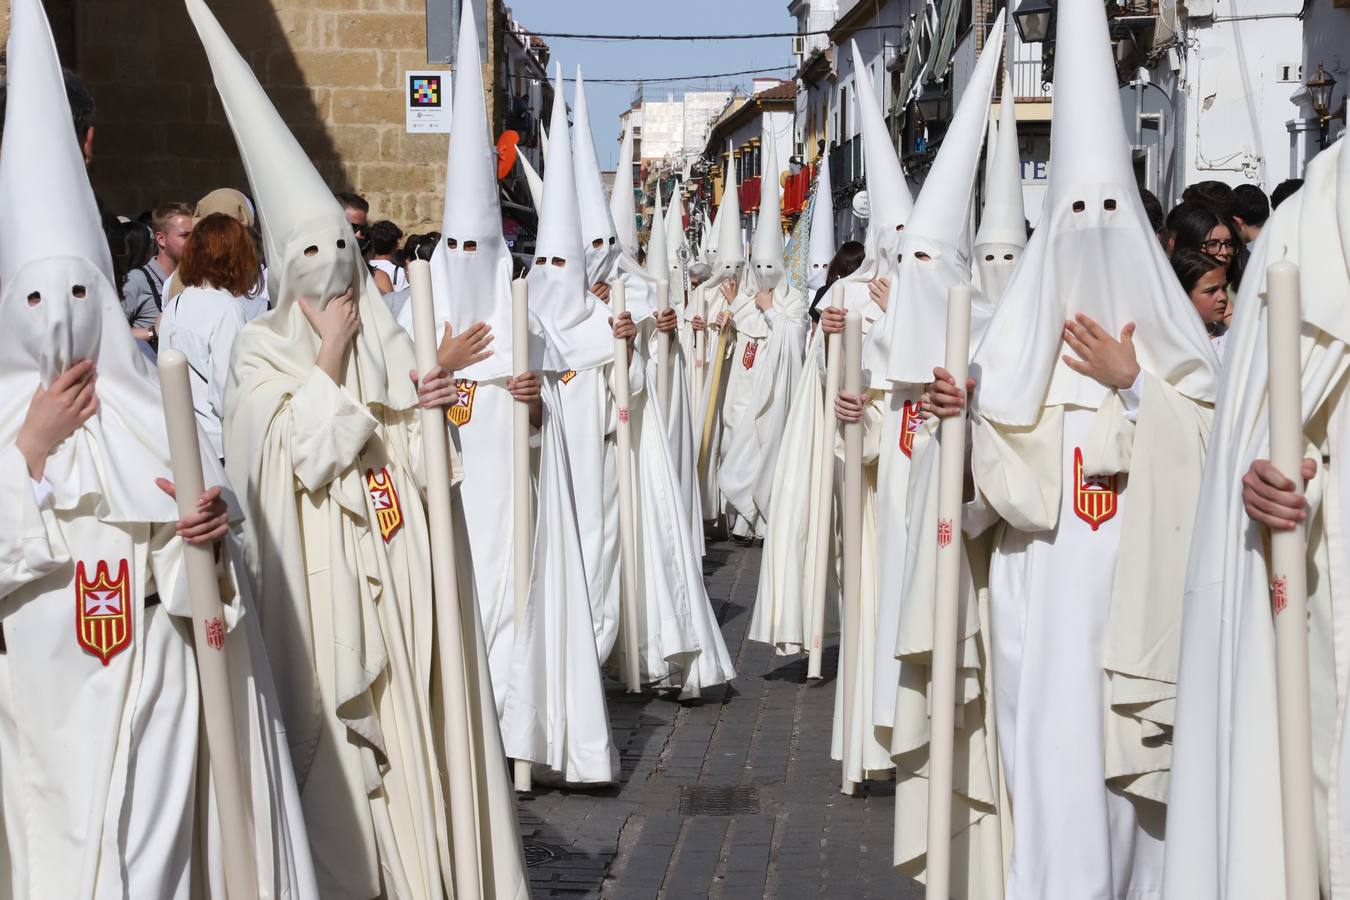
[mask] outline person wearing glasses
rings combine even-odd
[[[1234,300],[1240,286],[1248,254],[1237,227],[1228,215],[1200,202],[1191,201],[1180,204],[1168,217],[1168,226],[1171,236],[1170,257],[1186,251],[1204,253],[1220,262],[1226,269],[1229,300],[1226,310],[1225,327],[1231,318],[1235,305]]]

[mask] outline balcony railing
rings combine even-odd
[[[839,189],[863,177],[863,152],[861,135],[857,135],[830,150],[830,160],[832,188]]]
[[[1010,75],[1015,102],[1035,102],[1048,101],[1052,95],[1049,84],[1045,83],[1042,55],[1043,44],[1023,44],[1014,32],[1010,46],[1011,56]],[[996,98],[1002,99],[1002,87],[1001,83],[996,86]]]

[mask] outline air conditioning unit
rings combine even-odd
[[[792,52],[795,56],[800,58],[805,56],[807,51],[806,44],[806,35],[797,35],[792,38]]]

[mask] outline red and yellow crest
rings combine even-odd
[[[476,393],[477,382],[473,380],[461,379],[455,381],[457,395],[457,403],[447,410],[447,416],[450,422],[457,427],[463,427],[470,422],[472,414],[474,397]]]
[[[577,374],[575,370],[569,370],[561,375],[560,378],[561,383],[565,385],[575,378]]]
[[[916,434],[924,420],[920,403],[913,401],[904,401],[902,411],[899,447],[906,457],[912,457],[912,453]]]
[[[112,657],[130,646],[132,633],[130,584],[128,560],[124,559],[119,562],[116,578],[111,577],[108,562],[100,560],[95,567],[93,580],[89,580],[83,560],[76,565],[76,634],[79,645],[99,659],[104,666],[108,665]]]
[[[1117,510],[1117,475],[1083,476],[1083,457],[1081,448],[1074,448],[1074,497],[1076,514],[1096,531],[1101,524],[1114,517]]]
[[[387,544],[403,525],[403,518],[399,498],[387,468],[381,468],[377,474],[373,469],[367,469],[366,476],[367,485],[382,537]]]
[[[758,348],[758,344],[754,341],[747,343],[746,348],[743,354],[742,362],[745,369],[749,369],[753,367],[757,353]]]

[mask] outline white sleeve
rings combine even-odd
[[[228,311],[219,318],[207,342],[208,360],[208,399],[214,416],[223,423],[225,415],[225,390],[230,374],[230,365],[233,345],[245,321],[242,307],[232,300]]]
[[[307,491],[313,492],[328,484],[356,460],[367,442],[378,426],[376,419],[346,388],[336,384],[323,370],[315,366],[306,380],[290,399],[292,456],[296,476]]]
[[[1129,422],[1135,422],[1138,416],[1143,390],[1144,373],[1142,367],[1132,385],[1128,388],[1118,391],[1125,408],[1124,416]]]
[[[0,452],[0,508],[7,509],[6,526],[0,529],[0,597],[6,596],[13,591],[54,571],[69,561],[69,555],[51,504],[51,487],[46,481],[36,482],[29,476],[26,461],[18,449],[12,445]]]

